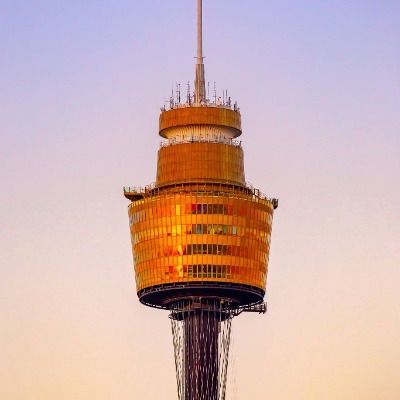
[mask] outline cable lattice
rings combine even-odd
[[[231,327],[232,319],[235,314],[229,303],[219,300],[205,301],[198,298],[196,301],[190,300],[175,301],[172,306],[170,315],[172,328],[178,391],[179,400],[226,400],[226,388],[229,359],[229,350],[231,338]]]

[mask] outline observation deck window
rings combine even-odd
[[[170,266],[167,274],[171,276],[182,276],[190,278],[227,278],[230,274],[230,269],[234,267],[223,265],[197,264],[192,265],[183,265],[179,271],[173,266]]]
[[[204,254],[223,255],[227,255],[243,257],[248,257],[248,248],[243,246],[226,245],[206,244],[193,244],[191,245],[187,245],[183,252],[183,255],[193,255]]]

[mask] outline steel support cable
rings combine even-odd
[[[226,393],[227,377],[229,362],[229,351],[231,339],[231,325],[232,319],[235,314],[229,307],[218,301],[201,304],[201,300],[195,306],[190,302],[183,300],[172,305],[170,315],[172,327],[176,372],[179,400],[226,400]]]

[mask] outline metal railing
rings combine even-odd
[[[254,199],[266,201],[274,205],[274,209],[278,207],[279,199],[269,197],[258,189],[254,188],[252,184],[247,182],[245,186],[235,185],[228,181],[217,181],[213,180],[207,181],[203,180],[199,181],[192,181],[188,180],[184,182],[172,182],[167,185],[157,187],[155,183],[153,183],[144,187],[124,187],[123,190],[125,195],[143,195],[143,197],[152,197],[163,194],[181,193],[190,192],[197,192],[205,194],[215,195],[216,192],[221,195],[233,195],[236,197],[243,197],[247,198],[251,195]]]
[[[240,109],[236,101],[232,102],[230,98],[225,99],[224,97],[221,101],[221,97],[218,97],[218,99],[213,101],[209,100],[203,101],[197,104],[192,97],[188,98],[185,103],[181,103],[180,100],[177,100],[172,97],[165,102],[168,106],[165,105],[159,109],[163,112],[174,109],[178,108],[199,107],[210,107],[217,108],[232,109],[240,114]]]

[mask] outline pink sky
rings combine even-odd
[[[117,3],[43,0],[32,2],[2,0],[0,7],[0,88],[0,178],[2,183],[0,221],[0,398],[10,400],[83,400],[177,399],[170,323],[166,313],[141,306],[136,298],[127,214],[128,201],[122,196],[122,185],[143,186],[155,181],[159,110],[175,84],[194,80],[195,44],[195,1],[176,0],[143,2],[122,0]],[[400,68],[400,4],[396,1],[358,0],[329,2],[301,1],[204,1],[204,48],[207,79],[238,101],[242,115],[246,179],[264,192],[281,200],[273,222],[266,316],[243,315],[233,321],[236,398],[231,374],[230,399],[306,400],[395,400],[399,398],[400,322]]]

